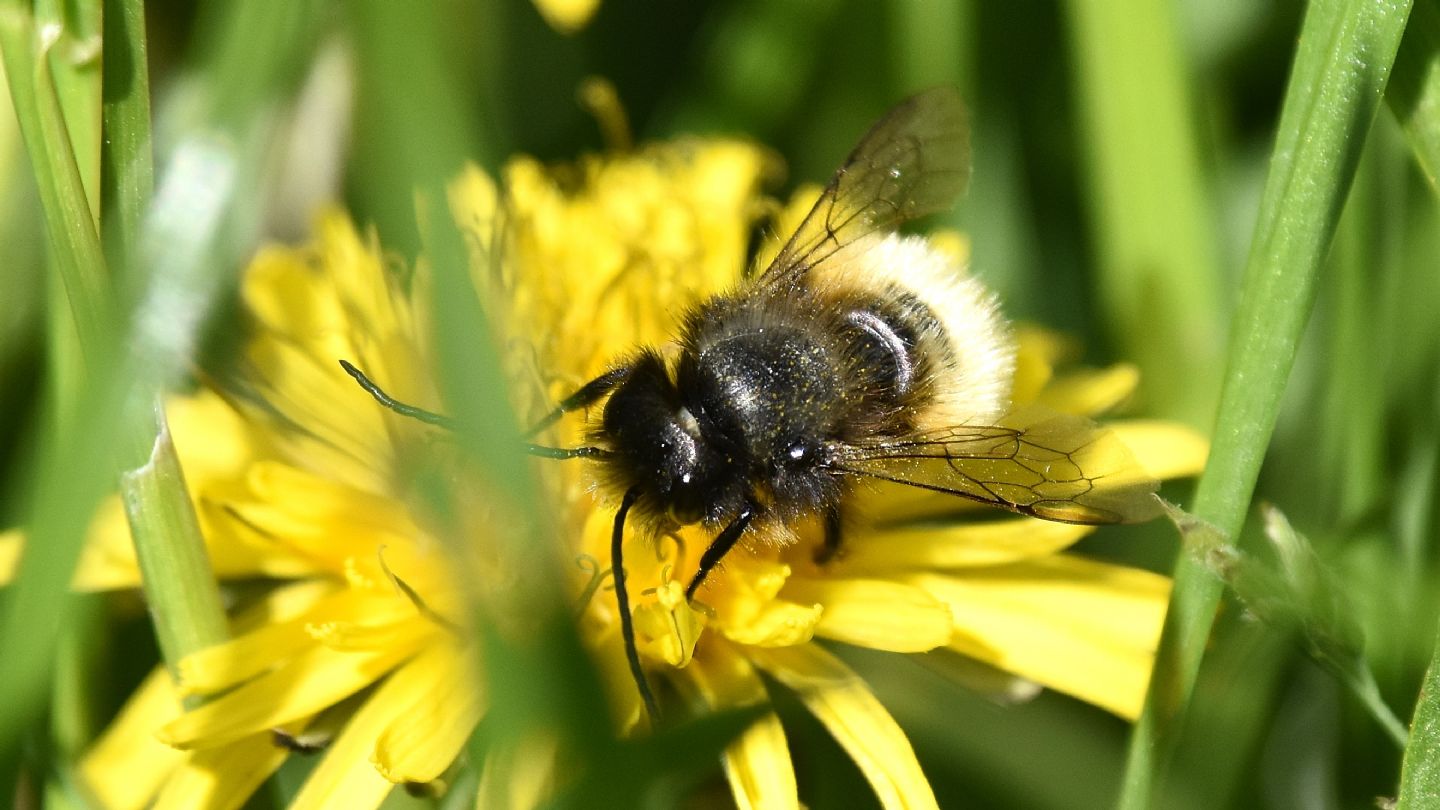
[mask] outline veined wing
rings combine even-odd
[[[1086,524],[1143,522],[1161,514],[1161,503],[1154,493],[1158,483],[1141,468],[1115,434],[1084,418],[1031,412],[1008,416],[1000,426],[961,426],[894,440],[842,447],[831,467],[841,472],[955,495],[1047,520]]]
[[[865,236],[894,229],[906,221],[949,208],[968,183],[970,172],[969,133],[963,104],[954,88],[940,87],[917,94],[893,108],[871,128],[839,168],[813,208],[756,283],[770,288],[792,284],[810,269]]]

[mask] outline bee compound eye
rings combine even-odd
[[[797,442],[790,445],[787,451],[789,459],[796,462],[803,461],[810,455],[810,448],[802,443]]]

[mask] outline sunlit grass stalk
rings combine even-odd
[[[63,279],[83,348],[88,351],[103,344],[113,332],[114,316],[107,293],[105,263],[91,205],[87,199],[47,55],[54,42],[54,32],[41,30],[25,0],[6,0],[0,7],[0,51],[3,55],[11,94],[45,214],[46,234],[54,264]]]
[[[157,386],[135,398],[138,403],[150,398],[150,407],[139,406],[124,429],[131,438],[121,458],[120,491],[140,565],[141,579],[164,660],[174,672],[183,656],[223,641],[228,636],[225,615],[200,528],[165,420],[158,376],[151,379]],[[105,237],[112,268],[126,268],[113,285],[118,289],[135,280],[134,263],[140,255],[139,231],[154,188],[149,93],[143,0],[108,0],[106,12],[105,92],[102,110],[106,143],[102,153],[102,197],[106,202]]]
[[[146,525],[136,529],[144,577],[153,581],[187,579],[178,590],[153,593],[164,649],[172,665],[182,653],[223,637],[223,621],[212,578],[194,573],[206,569],[180,475],[153,415],[156,393],[189,361],[197,332],[226,277],[216,269],[236,265],[235,252],[252,243],[258,205],[258,167],[267,137],[260,112],[275,101],[299,50],[313,43],[314,5],[255,3],[231,6],[213,16],[247,24],[247,40],[221,37],[210,79],[218,104],[177,134],[173,174],[177,182],[147,207],[151,181],[148,161],[132,162],[150,149],[141,3],[132,0],[112,6],[112,23],[126,23],[110,54],[125,58],[109,89],[126,91],[107,96],[106,124],[121,130],[108,155],[105,176],[115,187],[105,194],[125,226],[145,220],[143,240],[121,231],[116,254],[147,269],[148,280],[130,330],[122,332],[110,304],[120,298],[106,277],[101,245],[37,43],[35,21],[23,0],[8,0],[0,9],[0,45],[46,217],[48,242],[63,272],[87,362],[87,379],[73,423],[49,429],[37,455],[30,540],[11,589],[0,637],[0,690],[0,762],[11,763],[20,738],[38,712],[58,630],[64,621],[67,583],[96,502],[113,483],[110,459],[139,474],[130,476],[132,513],[145,516]],[[272,44],[260,58],[248,45],[256,40]]]
[[[44,454],[41,462],[51,469],[39,491],[32,543],[21,573],[24,585],[35,584],[36,601],[16,597],[6,617],[5,635],[31,632],[31,644],[4,647],[8,650],[29,649],[34,657],[13,664],[36,680],[17,678],[15,687],[39,689],[57,633],[35,633],[34,623],[58,625],[60,603],[94,500],[105,486],[107,449],[123,450],[122,465],[136,468],[122,484],[147,585],[160,584],[148,594],[162,645],[173,667],[181,655],[224,639],[225,624],[216,588],[174,451],[145,410],[128,411],[129,403],[141,401],[128,392],[131,367],[125,360],[115,286],[108,273],[95,216],[104,195],[128,224],[138,223],[152,184],[149,158],[130,164],[137,152],[149,153],[149,113],[143,26],[130,26],[130,38],[114,42],[113,54],[125,67],[108,71],[113,90],[106,106],[106,121],[125,148],[104,151],[110,167],[103,175],[117,186],[102,195],[99,187],[101,97],[98,74],[69,77],[71,103],[65,107],[73,120],[88,123],[75,131],[85,141],[73,141],[44,51],[52,42],[66,42],[55,19],[43,26],[19,3],[10,5],[2,23],[7,70],[47,222],[53,263],[65,278],[65,298],[88,369],[83,376],[90,389],[78,407],[91,406],[83,418],[67,404],[50,426],[75,454],[84,453],[87,433],[77,422],[116,438],[90,446],[96,455],[83,461],[66,453]],[[76,8],[82,38],[95,39],[101,12],[99,1]],[[116,263],[133,255],[133,235],[116,230]],[[137,1],[120,15],[141,20],[144,10]],[[19,734],[25,721],[17,717],[0,735]],[[92,165],[90,188],[85,186],[81,164]],[[66,318],[59,316],[52,334],[64,333]],[[78,475],[73,468],[85,466],[90,474]],[[41,31],[48,41],[36,48]],[[34,60],[27,70],[21,62],[28,57]]]
[[[1279,409],[1280,401],[1315,295],[1320,266],[1329,247],[1366,136],[1378,108],[1405,26],[1410,3],[1360,0],[1316,0],[1307,11],[1284,106],[1232,333],[1211,456],[1199,485],[1194,511],[1232,538],[1239,535]],[[1163,805],[1163,780],[1175,749],[1223,586],[1188,555],[1182,555],[1146,705],[1130,743],[1119,806],[1135,810]]]
[[[164,660],[174,673],[182,657],[226,640],[228,634],[223,606],[182,470],[166,424],[160,399],[155,400],[154,423],[137,422],[133,429],[138,431],[159,428],[152,441],[150,457],[138,466],[128,468],[121,474],[120,489],[140,565],[141,580]]]
[[[102,0],[35,0],[34,4],[38,31],[52,30],[57,32],[48,51],[48,60],[57,96],[71,139],[71,146],[86,196],[92,204],[92,219],[99,224],[99,182],[102,120],[101,111],[102,87],[101,40]]]
[[[1141,364],[1141,395],[1149,411],[1184,419],[1196,425],[1210,425],[1222,354],[1217,236],[1202,177],[1187,68],[1175,19],[1179,8],[1163,0],[1125,0],[1121,2],[1071,1],[1067,6],[1081,122],[1084,126],[1093,231],[1096,235],[1098,282],[1105,324],[1121,355]]]
[[[9,786],[21,736],[43,708],[48,675],[68,602],[66,585],[93,507],[104,489],[107,465],[94,464],[94,458],[106,458],[112,444],[106,432],[93,424],[98,446],[82,444],[94,422],[78,407],[67,425],[50,424],[34,476],[36,503],[30,546],[21,563],[0,628],[0,689],[0,764],[0,795],[12,795]],[[50,261],[62,278],[84,351],[101,353],[113,334],[113,317],[105,289],[105,265],[90,203],[86,196],[45,52],[50,43],[42,41],[32,10],[23,0],[9,0],[0,6],[0,45],[12,99],[44,212]],[[87,359],[99,366],[94,353]]]
[[[100,210],[99,172],[101,144],[101,5],[99,0],[65,3],[54,0],[35,0],[36,31],[55,30],[46,58],[69,140],[70,150],[81,180],[93,224],[98,230]],[[53,416],[63,424],[73,416],[84,374],[82,351],[72,308],[67,304],[63,275],[54,271],[54,259],[46,278],[48,299],[53,303],[48,308],[49,380]]]

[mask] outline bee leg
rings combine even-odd
[[[658,704],[646,678],[638,653],[626,586],[626,576],[623,564],[623,547],[624,525],[629,511],[639,497],[639,488],[633,487],[625,493],[615,517],[612,538],[612,575],[626,656],[631,673],[636,683],[652,725],[660,719]]]
[[[842,523],[840,507],[836,505],[826,509],[824,516],[824,537],[822,547],[816,551],[814,558],[817,565],[824,565],[833,559],[840,550],[842,541]]]
[[[372,381],[358,368],[344,359],[340,359],[339,364],[355,381],[381,405],[403,416],[453,431],[457,428],[452,418],[401,402],[391,397]]]
[[[524,436],[531,437],[553,424],[568,412],[589,406],[612,390],[632,372],[635,363],[631,362],[609,370],[585,384],[572,394],[561,401],[556,407],[527,430]]]
[[[686,600],[692,600],[696,591],[714,567],[736,543],[757,512],[757,508],[752,504],[747,504],[740,513],[710,544],[702,555],[697,571],[686,589]]]

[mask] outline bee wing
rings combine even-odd
[[[951,494],[1052,521],[1086,524],[1129,523],[1146,521],[1161,513],[1161,503],[1154,494],[1158,483],[1139,467],[1124,444],[1111,432],[1084,418],[1031,412],[1008,416],[1000,426],[960,426],[896,440],[845,446],[831,467],[841,472]]]
[[[940,86],[916,95],[889,110],[868,132],[842,164],[810,212],[756,283],[767,287],[792,283],[807,271],[868,234],[892,229],[909,220],[948,208],[967,185],[970,173],[969,138],[964,107],[955,89]]]

